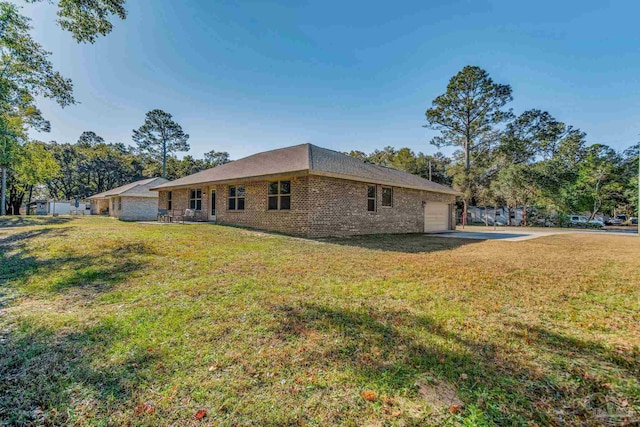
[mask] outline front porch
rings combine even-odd
[[[166,222],[170,223],[177,222],[181,223],[188,222],[214,222],[216,218],[217,190],[216,186],[206,186],[197,188],[179,189],[159,193],[158,212],[157,222]]]

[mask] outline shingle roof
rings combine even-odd
[[[142,197],[157,198],[159,193],[150,190],[151,187],[158,186],[170,182],[166,179],[162,178],[149,178],[124,185],[89,197],[88,199],[95,199],[112,197],[116,196],[137,197]]]
[[[313,175],[320,175],[366,182],[452,194],[459,194],[451,188],[403,171],[387,167],[371,164],[339,152],[323,148],[310,144],[302,144],[295,146],[258,153],[220,166],[209,169],[160,185],[154,186],[151,190],[178,188],[224,181],[240,180],[285,174],[302,173]]]

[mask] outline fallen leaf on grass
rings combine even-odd
[[[462,408],[461,405],[453,405],[449,406],[449,412],[452,414],[456,414],[460,413]]]
[[[376,398],[375,392],[370,390],[366,390],[361,392],[361,396],[368,401],[374,401]]]
[[[147,402],[143,404],[138,404],[135,409],[135,415],[153,414],[154,410],[154,409],[153,405],[149,402]]]
[[[198,410],[195,415],[195,419],[200,420],[204,418],[207,414],[207,412],[208,411],[200,409],[202,410]]]

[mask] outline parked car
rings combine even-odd
[[[628,220],[622,223],[622,225],[628,226],[633,225],[638,225],[638,219],[637,217],[633,217]]]
[[[613,225],[624,225],[624,224],[628,219],[627,215],[625,214],[618,214],[615,216],[615,220],[620,222],[618,222]]]
[[[593,227],[598,228],[605,226],[604,225],[603,221],[598,220],[594,219],[589,220],[586,216],[582,215],[571,215],[569,218],[569,222],[571,226],[589,227]]]
[[[619,218],[615,217],[610,217],[605,221],[605,225],[608,225],[617,226],[621,225],[623,221]]]

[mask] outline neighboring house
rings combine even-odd
[[[149,191],[151,187],[157,186],[168,182],[168,180],[161,178],[152,178],[141,180],[94,195],[88,198],[91,202],[91,214],[103,214],[107,213],[111,216],[127,221],[156,220],[158,212],[158,193],[154,191]]]
[[[311,237],[384,233],[413,233],[446,231],[454,227],[452,208],[457,192],[450,188],[399,170],[371,164],[338,152],[306,144],[260,153],[151,188],[159,193],[158,208],[171,211],[191,209],[201,212],[203,217],[222,224],[236,225]]]
[[[67,201],[49,201],[47,208],[49,214],[68,215],[73,214],[77,214],[81,215],[88,214],[90,209],[89,203],[81,202],[78,203],[78,208],[75,207],[75,200],[71,200]]]

